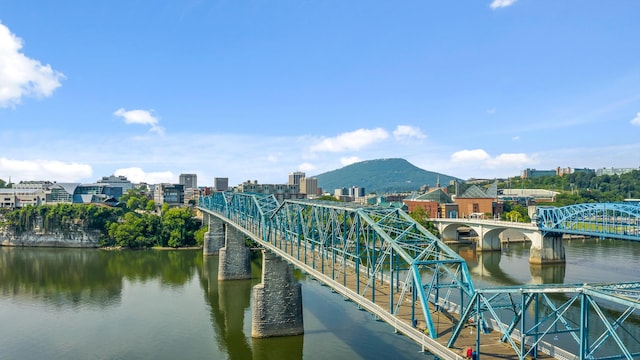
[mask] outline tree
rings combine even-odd
[[[437,235],[438,231],[434,223],[427,220],[431,215],[423,208],[418,206],[414,210],[409,213],[409,216],[417,222],[428,230],[433,234]]]

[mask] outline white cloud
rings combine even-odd
[[[358,157],[356,156],[353,156],[349,157],[344,157],[340,159],[340,164],[344,166],[347,166],[361,161],[362,160]]]
[[[512,167],[521,167],[529,164],[533,164],[536,162],[535,159],[526,154],[522,153],[514,153],[512,154],[502,154],[492,159],[488,159],[486,163],[489,167],[493,168]]]
[[[496,113],[496,109],[494,108],[490,108],[492,109],[489,109],[485,112],[488,112],[486,113],[492,115]]]
[[[640,126],[640,112],[638,113],[637,113],[635,118],[631,120],[630,124]]]
[[[316,152],[338,152],[354,150],[359,150],[378,141],[383,140],[389,137],[389,134],[383,128],[378,128],[374,129],[360,129],[350,132],[344,133],[332,138],[326,138],[316,144],[311,146],[309,150]]]
[[[531,156],[523,153],[501,154],[495,157],[491,157],[484,149],[476,149],[474,150],[465,150],[459,151],[451,155],[451,162],[464,167],[478,171],[481,169],[491,169],[495,174],[495,170],[509,170],[509,172],[517,174],[522,168],[537,163],[537,160],[535,156]]]
[[[19,51],[22,49],[22,40],[11,33],[9,29],[0,22],[0,108],[14,106],[20,103],[22,98],[26,96],[37,97],[46,97],[51,95],[55,89],[61,86],[60,81],[65,78],[64,74],[58,71],[52,69],[50,65],[42,65],[39,61],[29,58]]]
[[[81,178],[87,178],[92,176],[92,168],[89,164],[71,163],[53,160],[19,160],[9,159],[2,157],[0,160],[0,178],[8,179],[10,176],[13,182],[36,180],[46,180],[62,182],[75,182]]]
[[[485,151],[481,149],[476,149],[474,150],[462,150],[455,153],[451,155],[451,161],[457,163],[464,162],[481,161],[485,161],[490,159],[490,155]]]
[[[398,125],[396,129],[393,132],[394,138],[398,141],[403,141],[408,140],[412,138],[419,139],[423,139],[427,137],[419,128],[411,126],[405,125]]]
[[[150,126],[150,131],[156,133],[160,135],[164,135],[164,129],[158,125],[159,119],[152,115],[153,110],[133,110],[127,111],[123,108],[120,108],[112,114],[116,116],[124,119],[125,124],[137,124],[146,125]]]
[[[298,166],[299,171],[306,172],[304,173],[316,170],[317,168],[316,166],[310,163],[306,162],[304,162]]]
[[[518,141],[520,140],[520,136],[519,136],[515,135],[517,136],[512,137],[513,142],[514,141]]]
[[[114,174],[116,176],[124,176],[133,183],[142,183],[142,182],[150,184],[171,183],[176,183],[178,177],[170,171],[156,172],[151,172],[147,173],[139,167],[132,167],[128,168],[122,168],[115,171]]]
[[[490,7],[493,9],[495,9],[503,7],[507,7],[512,5],[518,0],[495,0],[491,3]]]

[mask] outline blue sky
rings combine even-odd
[[[135,182],[177,182],[180,173],[197,173],[199,185],[212,185],[214,177],[228,177],[231,186],[250,179],[265,183],[286,183],[289,172],[304,171],[309,177],[366,159],[403,158],[421,168],[464,179],[518,176],[523,169],[640,167],[640,3],[636,0],[597,1],[487,0],[463,1],[331,1],[297,0],[146,1],[118,0],[72,1],[0,0],[0,179],[90,182],[111,174],[124,175]]]

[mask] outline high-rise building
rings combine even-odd
[[[299,183],[300,192],[301,194],[305,194],[308,198],[312,198],[318,195],[318,182],[317,178],[313,177],[309,178],[305,177],[301,179],[300,180],[300,185]]]
[[[197,187],[197,175],[195,174],[180,174],[179,177],[179,184],[184,185],[182,186],[186,189],[190,188],[192,189],[196,189]]]
[[[288,184],[291,185],[300,185],[300,180],[303,178],[305,178],[305,173],[303,172],[294,172],[289,174],[289,179]]]
[[[216,177],[214,177],[214,183],[213,190],[216,191],[228,191],[229,186],[228,185],[228,178]]]

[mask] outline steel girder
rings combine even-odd
[[[640,282],[614,284],[580,284],[534,285],[478,289],[464,313],[452,339],[458,336],[465,322],[475,323],[479,331],[490,326],[503,334],[502,341],[508,342],[521,360],[531,356],[535,357],[542,343],[553,344],[558,341],[558,336],[562,336],[564,341],[575,341],[575,350],[569,353],[578,354],[579,359],[632,359],[640,357],[640,332],[637,326],[640,303]],[[477,342],[480,342],[480,333],[476,332]]]
[[[474,289],[466,263],[460,256],[401,210],[362,206],[344,203],[301,200],[287,200],[280,204],[272,197],[241,193],[235,194],[217,193],[208,199],[202,198],[200,204],[203,208],[221,213],[238,224],[259,234],[262,239],[287,252],[295,250],[294,256],[299,260],[307,261],[307,253],[319,255],[312,258],[312,267],[318,267],[323,272],[331,268],[331,278],[346,286],[347,276],[347,267],[353,269],[356,277],[355,292],[376,304],[376,283],[385,282],[390,289],[389,297],[383,302],[388,305],[387,312],[398,315],[403,306],[411,306],[412,321],[417,318],[416,311],[420,311],[431,337],[436,339],[437,333],[431,315],[431,310],[446,311],[462,305],[473,297]],[[421,306],[416,309],[416,299]]]
[[[543,232],[550,232],[576,234],[590,236],[622,239],[640,241],[640,205],[629,203],[586,203],[561,207],[538,207],[534,221]]]
[[[417,299],[431,337],[437,337],[430,310],[450,309],[455,305],[459,306],[460,317],[448,341],[448,347],[454,345],[460,333],[471,320],[477,328],[476,345],[481,346],[481,334],[494,329],[500,331],[503,341],[509,343],[520,359],[536,355],[540,348],[549,345],[549,336],[574,339],[576,349],[564,355],[578,354],[580,359],[630,359],[640,357],[640,340],[638,311],[640,307],[640,283],[557,285],[527,285],[475,289],[465,262],[459,255],[400,210],[360,206],[343,203],[300,200],[287,200],[280,205],[273,196],[241,193],[216,193],[201,198],[198,206],[221,214],[275,246],[291,253],[295,250],[297,259],[307,259],[307,252],[313,253],[313,268],[330,269],[332,279],[346,285],[346,267],[355,268],[357,293],[375,303],[375,286],[383,281],[390,285],[390,295],[387,303],[389,313],[398,314],[404,303],[411,303],[411,317],[415,318]],[[547,229],[557,231],[554,226],[567,223],[569,218],[587,214],[599,214],[597,207],[572,206],[564,208],[542,208],[540,221]],[[615,209],[637,217],[639,207],[620,204]],[[404,296],[411,296],[410,301],[403,301]],[[401,299],[394,303],[395,295]]]
[[[296,243],[298,251],[307,250],[321,255],[318,266],[324,271],[324,265],[331,264],[332,280],[342,281],[346,287],[346,266],[353,268],[357,278],[355,286],[358,294],[376,304],[375,289],[377,280],[386,282],[390,289],[389,298],[384,301],[388,306],[387,312],[397,315],[403,306],[411,306],[412,322],[416,317],[416,310],[421,311],[430,336],[436,339],[437,333],[431,315],[433,309],[443,310],[449,307],[454,300],[459,304],[470,299],[474,291],[472,281],[465,260],[402,211],[377,207],[365,207],[343,203],[302,200],[286,200],[274,214],[275,222],[271,224],[290,242]],[[420,301],[420,309],[415,309],[416,300]],[[299,258],[306,258],[306,254],[297,254]],[[333,264],[340,264],[337,270]]]

